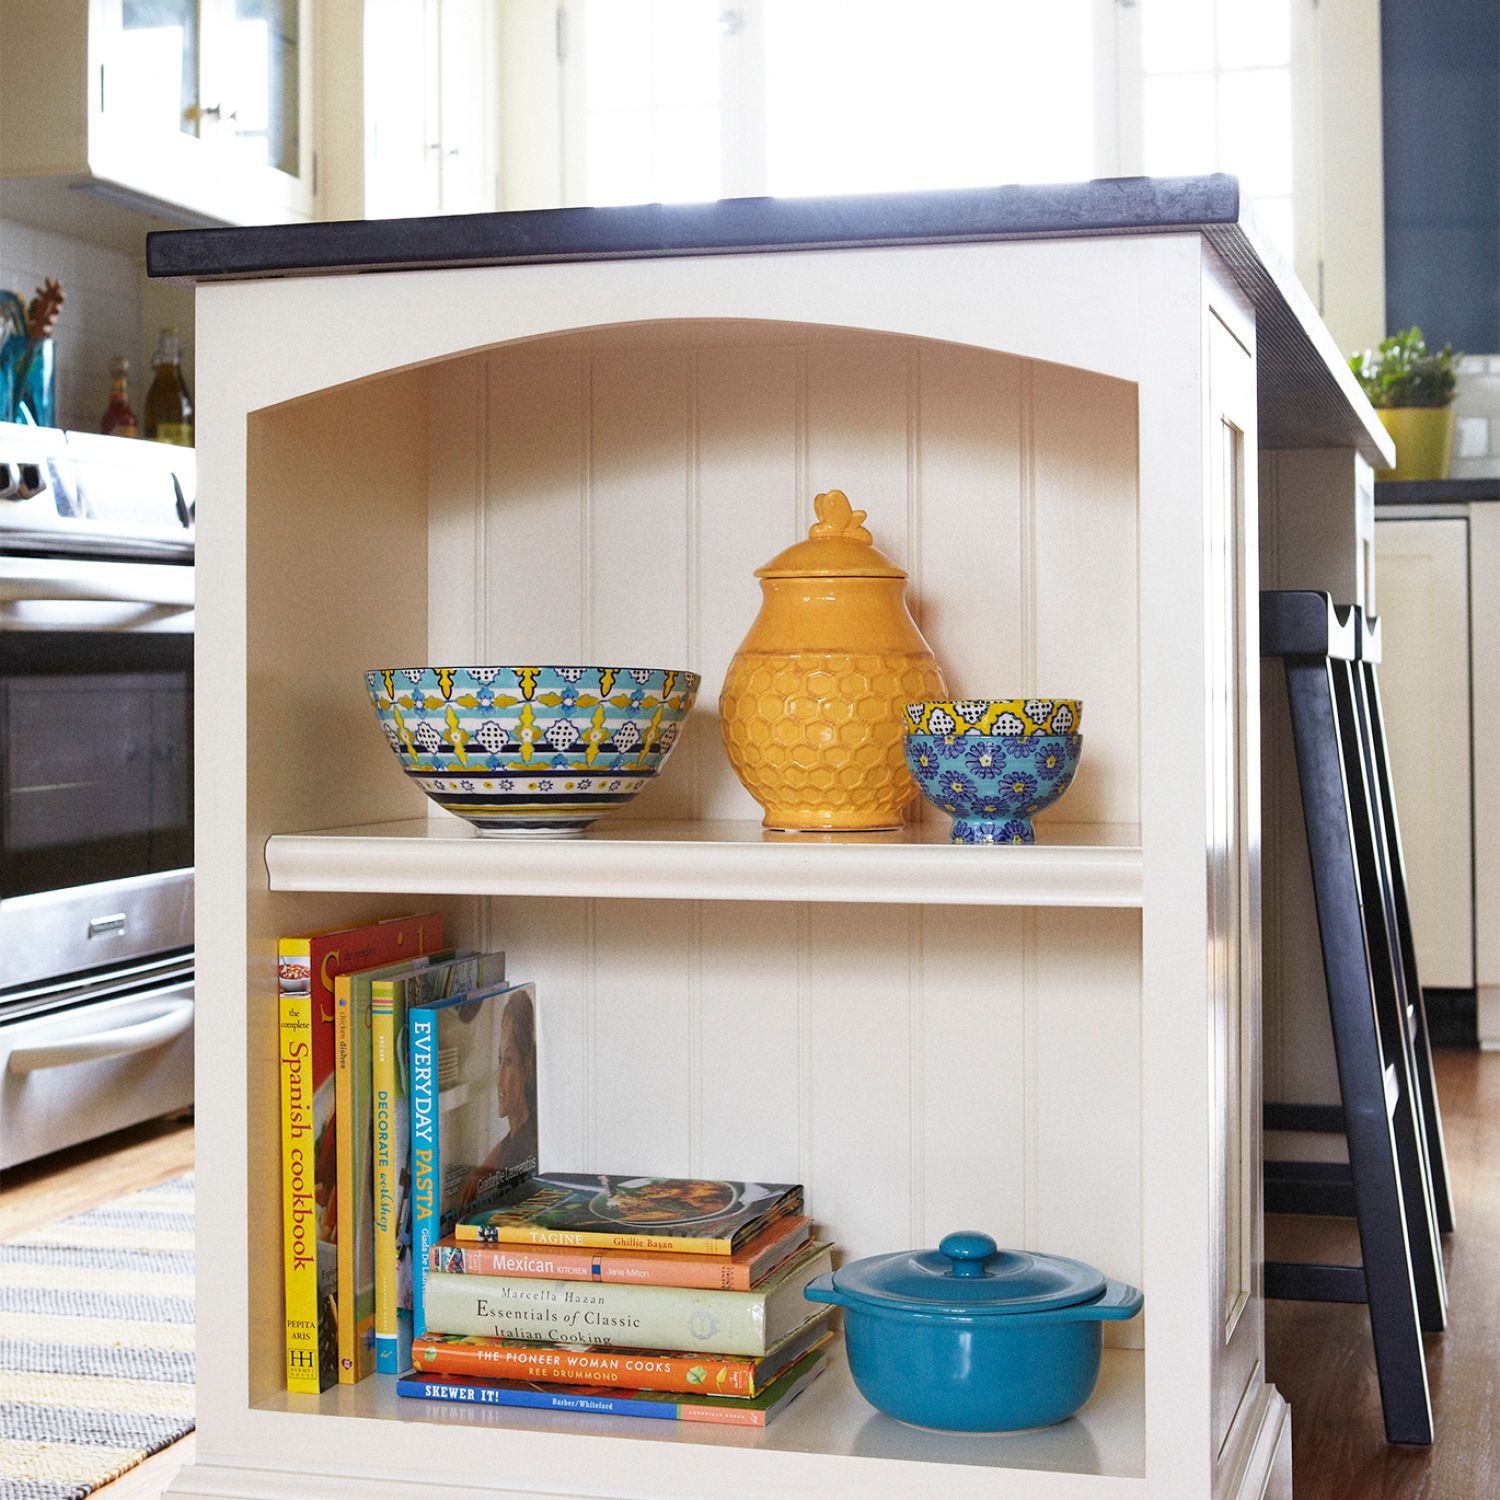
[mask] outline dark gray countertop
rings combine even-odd
[[[1175,231],[1239,224],[1240,198],[1237,181],[1223,174],[1203,177],[1102,179],[1083,183],[800,198],[742,198],[703,203],[552,209],[520,212],[167,231],[147,235],[147,268],[150,276],[212,279],[384,269],[409,269],[916,244]]]
[[[483,266],[1074,237],[1199,232],[1212,245],[1256,309],[1259,368],[1259,423],[1262,448],[1357,446],[1374,465],[1384,466],[1387,439],[1297,278],[1253,228],[1234,177],[1217,174],[1202,177],[1101,179],[1088,182],[811,198],[747,198],[695,204],[663,204],[155,232],[146,240],[149,275],[203,281],[382,270],[451,269]]]
[[[1374,488],[1376,506],[1423,505],[1436,503],[1500,501],[1500,477],[1473,479],[1451,479],[1436,481],[1377,482]]]

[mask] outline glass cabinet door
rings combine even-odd
[[[90,167],[106,180],[211,219],[234,223],[272,222],[312,213],[309,24],[310,0],[101,0],[98,11],[98,128],[90,136]]]
[[[101,72],[102,105],[106,114],[117,121],[131,121],[131,132],[143,150],[151,140],[180,134],[197,138],[204,124],[200,86],[202,24],[200,0],[116,0],[111,6],[109,45]]]
[[[232,113],[226,123],[237,159],[248,167],[269,167],[294,177],[299,175],[301,148],[301,0],[233,0],[228,16],[229,38],[225,56],[231,75],[226,80],[226,97],[232,101]]]

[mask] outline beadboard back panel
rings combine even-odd
[[[1065,696],[1085,698],[1085,756],[1071,791],[1041,822],[1138,823],[1136,397],[1133,385],[1077,370],[929,341],[778,325],[686,323],[545,339],[451,362],[431,373],[431,524],[447,543],[432,550],[432,659],[686,666],[703,673],[704,687],[669,772],[616,817],[758,818],[759,810],[731,773],[717,730],[717,688],[760,603],[754,569],[807,532],[817,491],[839,487],[867,512],[876,544],[910,572],[909,601],[957,696]],[[938,817],[921,803],[913,816]]]
[[[537,979],[541,1020],[540,1119],[543,1162],[560,1169],[802,1181],[814,1217],[848,1257],[934,1243],[953,1228],[978,1226],[1005,1243],[1075,1256],[1141,1285],[1139,1081],[1140,919],[1138,911],[714,903],[505,899],[491,903],[487,931],[506,950],[512,974]],[[1140,1344],[1138,1320],[1105,1329],[1112,1341]]]
[[[618,817],[759,818],[722,753],[716,689],[760,602],[754,569],[807,531],[816,491],[842,487],[868,517],[877,544],[910,571],[910,604],[957,695],[1072,695],[1085,699],[1085,756],[1074,788],[1041,822],[1139,822],[1136,391],[1127,382],[960,346],[791,325],[676,323],[539,340],[453,361],[429,371],[430,661],[595,662],[692,667],[705,681],[691,724],[664,777]],[[491,902],[484,933],[509,951],[512,973],[537,978],[544,1017],[543,1158],[556,1167],[802,1180],[812,1213],[850,1256],[934,1242],[953,1227],[982,1226],[1005,1242],[1077,1256],[1141,1285],[1139,912],[516,899]],[[1109,1327],[1111,1340],[1140,1343],[1139,1320]]]

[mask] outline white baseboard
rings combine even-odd
[[[1291,1407],[1272,1384],[1261,1386],[1255,1410],[1250,1415],[1251,1433],[1243,1466],[1235,1483],[1228,1493],[1228,1500],[1292,1500],[1291,1437]]]
[[[409,1477],[381,1478],[362,1474],[306,1473],[195,1462],[183,1468],[163,1493],[163,1500],[411,1500],[416,1493]],[[577,1496],[528,1490],[524,1492],[487,1483],[477,1474],[465,1479],[461,1494],[491,1500],[578,1500]],[[459,1493],[450,1480],[440,1487],[446,1495]]]
[[[425,1491],[413,1485],[411,1474],[385,1477],[334,1471],[296,1472],[268,1468],[198,1462],[182,1468],[164,1492],[162,1500],[408,1500]],[[1241,1469],[1225,1494],[1225,1500],[1292,1500],[1290,1407],[1273,1386],[1264,1385],[1244,1420],[1250,1429]],[[464,1477],[461,1492],[466,1500],[577,1500],[579,1492],[519,1491],[479,1474]],[[434,1487],[433,1493],[459,1494],[451,1478]],[[1142,1480],[1115,1481],[1134,1495]],[[603,1497],[607,1492],[590,1489],[589,1494]]]
[[[1482,985],[1476,987],[1476,1022],[1479,1045],[1482,1051],[1500,1051],[1500,986]]]

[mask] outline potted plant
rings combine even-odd
[[[1397,447],[1397,467],[1377,473],[1381,480],[1431,480],[1447,478],[1455,423],[1453,405],[1457,362],[1463,357],[1447,345],[1435,352],[1427,347],[1420,328],[1415,325],[1382,341],[1377,350],[1353,354],[1349,365]]]

